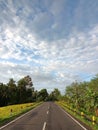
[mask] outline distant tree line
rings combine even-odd
[[[90,114],[94,113],[97,108],[98,110],[98,75],[95,76],[91,81],[87,82],[83,82],[77,83],[79,82],[74,82],[70,85],[66,87],[66,90],[64,95],[61,95],[61,94],[58,88],[56,88],[50,93],[47,92],[47,89],[43,88],[39,91],[38,91],[34,89],[32,80],[30,76],[29,75],[20,79],[17,83],[11,78],[7,84],[1,83],[0,84],[0,107],[3,106],[15,104],[26,103],[30,102],[43,101],[52,101],[65,100],[65,102],[69,105],[74,109],[75,109],[86,112],[89,114]]]
[[[49,94],[47,91],[47,89],[41,89],[40,91],[34,90],[33,83],[31,77],[28,75],[21,79],[16,83],[12,77],[7,84],[1,83],[0,84],[0,106],[3,106],[15,104],[26,103],[30,102],[43,101],[52,101],[59,100],[60,95],[61,95],[60,91],[56,88]]]
[[[98,75],[97,75],[92,79],[90,80],[92,81],[86,82],[80,82],[82,83],[75,82],[70,85],[66,87],[65,98],[64,98],[66,101],[71,107],[76,109],[79,110],[86,112],[89,114],[91,114],[95,113],[96,109],[98,109]]]

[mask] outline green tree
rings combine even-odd
[[[33,89],[35,89],[31,86],[33,86],[33,83],[31,77],[28,75],[23,78],[26,84],[26,88]]]
[[[32,94],[32,93],[34,90],[35,89],[31,86],[33,86],[32,80],[30,76],[25,76],[25,77],[19,80],[18,83],[18,89],[19,97],[19,101],[20,103],[33,101],[32,97],[33,99]]]
[[[87,84],[86,82],[82,83],[79,83],[75,82],[73,83],[69,86],[66,87],[66,91],[65,95],[68,100],[68,103],[72,105],[72,107],[75,107],[77,109],[82,109],[80,108],[84,107],[85,103],[85,96],[87,89],[86,83]]]
[[[26,102],[26,81],[24,79],[20,79],[18,82],[18,99],[19,103],[23,103]]]
[[[67,87],[66,86],[66,91],[65,96],[67,100],[68,103],[73,107],[77,108],[79,110],[83,110],[89,114],[93,113],[94,115],[95,110],[98,106],[98,75],[91,80],[92,81],[79,83],[76,82],[72,84]]]
[[[48,94],[47,89],[42,89],[38,92],[37,99],[39,101],[47,101],[48,99]]]
[[[17,103],[18,99],[18,94],[17,87],[13,78],[11,78],[8,83],[7,86],[8,84],[9,90],[9,94],[10,92],[9,97],[9,104],[17,104],[18,102]]]
[[[49,95],[48,100],[53,101],[57,101],[61,98],[61,94],[58,88],[55,88]]]
[[[9,97],[9,93],[8,86],[6,84],[0,83],[0,106],[4,106],[8,105]]]
[[[33,91],[32,94],[32,99],[34,102],[37,101],[38,95],[38,91],[36,90],[37,91]]]

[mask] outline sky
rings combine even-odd
[[[64,94],[66,86],[71,84],[73,82],[78,81],[76,82],[90,81],[98,72],[98,0],[0,0],[0,82],[7,83],[11,77],[17,82],[20,79],[27,75],[31,76],[35,89],[40,90],[45,87],[50,93],[54,88],[58,88]]]

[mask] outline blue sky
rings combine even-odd
[[[55,88],[59,88],[63,94],[64,90],[65,92],[65,87],[73,82],[77,80],[78,82],[87,81],[94,77],[98,72],[98,0],[0,0],[0,82],[7,83],[9,80],[9,78],[14,78],[17,82],[21,78],[27,75],[31,75],[34,85],[35,89],[39,90],[45,87],[50,92]]]

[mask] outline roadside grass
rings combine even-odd
[[[23,114],[24,113],[25,113],[34,108],[41,104],[43,102],[37,102],[33,103],[27,103],[25,104],[11,105],[3,107],[0,107],[0,126],[4,125],[5,124],[19,116]]]
[[[98,124],[95,122],[98,120],[96,117],[94,122],[93,120],[92,122],[92,116],[90,115],[87,119],[87,116],[83,114],[82,116],[81,111],[79,114],[79,111],[73,110],[64,103],[66,102],[58,101],[60,102],[56,102],[56,103],[69,113],[76,119],[82,122],[88,126],[91,127],[92,130],[98,130]]]

